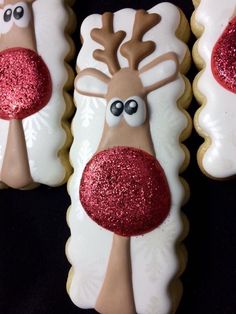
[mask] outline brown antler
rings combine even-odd
[[[112,75],[119,71],[120,67],[117,56],[117,51],[120,45],[126,34],[124,31],[114,32],[113,27],[113,13],[104,13],[102,16],[102,28],[98,29],[98,28],[92,30],[91,35],[92,39],[100,44],[104,47],[104,50],[99,49],[95,50],[93,54],[94,58],[98,60],[107,64],[109,71]]]
[[[138,69],[138,64],[147,56],[151,54],[155,49],[155,44],[153,41],[149,41],[143,42],[142,40],[145,33],[159,23],[161,19],[160,15],[156,14],[157,13],[150,14],[143,10],[139,10],[136,12],[135,19],[133,28],[132,39],[127,42],[123,44],[120,51],[123,56],[127,59],[129,63],[129,67],[134,70]]]

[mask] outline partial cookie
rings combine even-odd
[[[200,71],[194,81],[193,88],[195,97],[201,106],[195,116],[195,126],[198,133],[204,138],[204,142],[198,152],[198,162],[201,169],[205,174],[216,179],[220,179],[232,176],[236,174],[236,126],[235,122],[236,112],[236,68],[235,64],[236,56],[236,1],[232,0],[218,1],[216,6],[216,1],[212,0],[203,0],[194,2],[196,9],[192,17],[191,23],[193,31],[198,38],[194,46],[193,53],[193,57],[196,64]]]
[[[73,85],[73,72],[67,63],[73,55],[73,46],[71,40],[68,41],[69,34],[75,25],[75,19],[70,9],[66,8],[63,0],[36,0],[19,1],[15,0],[1,0],[0,5],[0,57],[1,69],[0,92],[0,179],[1,185],[17,188],[31,188],[40,183],[55,187],[65,182],[70,174],[70,166],[68,160],[68,147],[71,141],[71,137],[67,120],[73,111],[72,101],[67,91]]]
[[[189,34],[189,26],[182,12],[169,2],[157,5],[148,11],[127,9],[101,15],[92,15],[85,19],[81,28],[83,44],[77,59],[78,74],[75,83],[75,92],[74,96],[77,109],[72,125],[74,140],[71,150],[70,156],[74,172],[68,183],[68,189],[72,204],[68,211],[68,222],[71,232],[71,236],[67,243],[66,252],[72,267],[68,278],[67,289],[72,301],[80,308],[95,308],[102,313],[156,313],[161,314],[175,312],[183,289],[178,278],[184,268],[186,260],[185,252],[180,242],[187,228],[187,222],[183,217],[180,209],[188,193],[186,183],[179,176],[179,172],[188,166],[189,156],[186,148],[181,142],[189,135],[191,128],[191,120],[185,110],[191,100],[191,88],[189,82],[183,75],[188,70],[190,63],[190,54],[185,43],[175,36],[187,41]]]

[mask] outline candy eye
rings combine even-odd
[[[117,100],[113,102],[110,107],[110,110],[113,115],[118,117],[119,116],[121,115],[124,109],[124,106],[122,101],[118,100]]]
[[[21,6],[17,6],[14,10],[13,14],[15,19],[17,20],[21,19],[24,15],[24,8]]]
[[[126,100],[124,107],[124,118],[128,125],[132,127],[136,127],[140,126],[145,122],[146,118],[146,105],[143,99],[137,96],[133,96]]]
[[[123,115],[124,107],[124,106],[123,102],[119,99],[111,99],[108,104],[107,107],[106,116],[106,120],[107,124],[111,127],[118,125]]]
[[[10,5],[5,6],[5,8],[1,10],[0,11],[0,32],[1,34],[5,34],[9,32],[11,29],[13,25],[13,14],[12,5],[8,4]]]
[[[31,12],[27,3],[23,2],[17,2],[15,6],[13,12],[14,22],[18,27],[23,28],[28,27],[29,24],[31,19]]]
[[[11,20],[12,14],[12,10],[11,9],[7,9],[4,14],[3,16],[4,22],[9,22]]]
[[[126,101],[125,106],[125,112],[130,115],[132,115],[136,113],[138,109],[138,102],[136,100],[132,99],[129,99],[131,100]]]

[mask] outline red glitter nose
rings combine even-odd
[[[159,163],[154,157],[143,151],[138,149],[127,147],[115,147],[110,149],[97,153],[87,164],[83,173],[80,186],[80,200],[85,210],[92,219],[101,226],[119,235],[126,236],[133,236],[143,234],[152,230],[157,227],[162,223],[169,213],[171,200],[169,187],[163,170]]]
[[[218,40],[213,50],[211,62],[213,75],[220,85],[221,85],[225,88],[234,93],[236,93],[236,17],[234,17],[228,25],[225,30],[221,36]]]
[[[22,119],[42,109],[48,102],[51,96],[52,90],[52,86],[50,74],[46,65],[40,56],[35,52],[31,50],[23,48],[12,48],[0,52],[0,118],[8,120],[13,119]]]

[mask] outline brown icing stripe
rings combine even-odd
[[[24,132],[22,124],[22,120],[11,120],[9,124],[9,128],[6,148],[2,167],[1,176],[1,181],[2,181],[9,186],[15,188],[22,188],[27,186],[33,183],[33,180],[31,176],[30,171],[28,160],[27,150],[25,140]]]
[[[106,314],[136,314],[133,292],[132,283],[132,271],[131,267],[130,246],[130,238],[122,237],[114,234],[113,239],[112,247],[108,264],[107,269],[106,275],[96,303],[95,308],[99,313]]]

